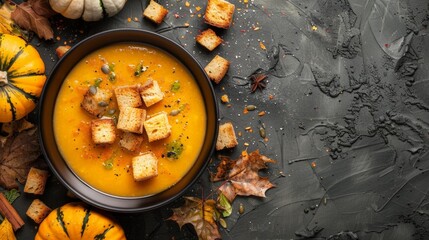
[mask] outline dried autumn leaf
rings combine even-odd
[[[24,119],[19,119],[21,120],[1,124],[0,133],[0,149],[4,146],[7,140],[7,138],[11,137],[14,133],[19,133],[21,132],[35,127],[36,126],[32,123]]]
[[[53,38],[53,31],[50,24],[48,18],[37,14],[31,6],[29,2],[24,2],[16,6],[16,8],[12,15],[12,19],[21,27],[25,29],[34,31],[39,37],[48,40]]]
[[[41,16],[48,18],[57,14],[54,10],[50,7],[49,0],[27,0],[28,3],[34,11],[36,13]]]
[[[185,197],[185,204],[181,207],[173,209],[173,215],[168,219],[175,221],[179,224],[180,228],[184,225],[188,223],[192,224],[194,227],[199,239],[210,240],[220,239],[221,238],[216,221],[218,217],[216,207],[216,202],[213,200],[206,200],[204,201],[198,198],[192,197]]]
[[[41,154],[35,127],[31,129],[26,130],[7,138],[5,145],[0,147],[0,186],[1,186],[7,189],[18,188],[17,180],[21,183],[25,182],[30,167],[35,166],[40,163],[37,161]]]
[[[0,225],[0,239],[5,240],[16,240],[12,226],[10,222],[9,222],[6,217]]]
[[[269,178],[259,176],[259,170],[267,168],[266,163],[274,163],[275,161],[265,156],[260,154],[258,150],[257,150],[248,154],[245,150],[237,161],[232,161],[225,157],[220,164],[226,167],[225,169],[221,167],[217,169],[223,173],[219,175],[216,173],[216,177],[212,179],[224,180],[228,181],[220,187],[219,190],[231,203],[237,195],[244,196],[249,196],[251,195],[261,197],[265,197],[265,191],[275,186],[267,179]],[[225,174],[226,171],[229,174]]]
[[[8,2],[4,2],[6,3],[1,4],[0,11],[0,32],[3,33],[10,34],[18,36],[20,36],[26,39],[28,37],[23,30],[12,21],[12,13],[15,9],[16,7]]]

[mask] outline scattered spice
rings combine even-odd
[[[190,5],[190,4],[187,0],[185,3],[186,8],[187,7],[191,6]]]
[[[221,96],[221,102],[224,103],[229,103],[229,99],[228,95],[225,94]]]
[[[267,113],[264,111],[260,111],[258,114],[258,116],[263,116]]]
[[[261,42],[259,42],[259,45],[261,49],[266,50],[266,46]]]
[[[312,32],[313,31],[317,31],[318,27],[314,25],[311,27]]]
[[[311,164],[311,167],[314,168],[318,165],[315,164],[317,163],[313,161]]]

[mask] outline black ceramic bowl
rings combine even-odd
[[[217,136],[218,128],[218,110],[213,89],[209,80],[202,67],[184,48],[167,38],[155,33],[136,29],[117,29],[96,34],[82,41],[67,52],[54,67],[44,88],[40,100],[40,109],[38,118],[42,151],[50,168],[59,180],[78,197],[84,201],[95,206],[106,210],[118,212],[134,212],[150,210],[167,204],[183,194],[198,178],[205,169],[213,151]],[[194,76],[204,97],[207,117],[207,128],[203,146],[195,163],[188,173],[176,184],[170,188],[155,195],[144,197],[119,197],[104,193],[92,187],[80,179],[69,167],[61,155],[55,140],[53,126],[53,113],[57,95],[65,78],[72,69],[83,57],[97,49],[118,42],[129,42],[149,44],[164,50],[174,56],[186,66]]]

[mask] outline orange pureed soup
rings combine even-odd
[[[172,186],[180,180],[191,168],[198,156],[202,146],[206,127],[206,111],[203,98],[198,85],[193,76],[185,66],[175,58],[162,50],[149,45],[134,43],[118,43],[102,48],[91,53],[80,61],[67,76],[61,88],[56,101],[54,113],[54,132],[57,144],[63,157],[74,173],[92,187],[106,193],[119,196],[144,196],[156,194]],[[97,145],[93,143],[91,136],[91,120],[96,118],[81,108],[81,103],[85,94],[91,86],[96,86],[101,89],[113,89],[120,86],[142,84],[150,79],[156,80],[164,94],[163,100],[149,107],[145,107],[148,116],[163,111],[168,113],[168,119],[171,126],[171,135],[167,138],[149,143],[145,131],[143,142],[138,150],[134,152],[123,149],[119,144],[122,132],[118,129],[116,140],[113,144]],[[158,176],[144,181],[136,182],[133,177],[131,159],[140,153],[152,150],[158,159]],[[119,113],[114,94],[105,114],[109,117],[117,118]],[[103,73],[101,69],[104,64],[108,64],[115,76]],[[174,157],[171,157],[171,152],[174,147]]]

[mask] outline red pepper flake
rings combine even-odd
[[[316,162],[312,162],[311,165],[312,168],[316,168],[317,165]]]
[[[387,48],[391,47],[390,46],[390,44],[387,43],[383,45],[386,47]]]
[[[177,20],[180,16],[178,13],[175,13],[174,16]]]

